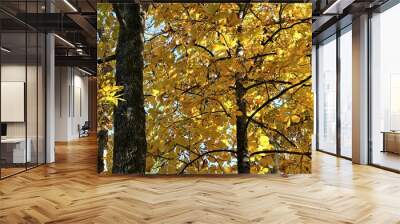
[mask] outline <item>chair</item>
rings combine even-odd
[[[84,137],[90,136],[89,135],[90,125],[89,121],[85,121],[85,122],[81,127],[78,123],[78,126],[79,138]]]

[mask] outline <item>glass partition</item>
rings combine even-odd
[[[38,59],[38,51],[37,47],[38,43],[38,37],[37,33],[33,32],[29,32],[27,35],[27,47],[28,51],[27,72],[27,96],[26,100],[27,105],[26,109],[27,113],[27,141],[28,145],[27,150],[31,151],[30,156],[30,160],[27,164],[28,169],[29,168],[37,165],[38,150],[38,141],[37,137],[38,131],[37,126],[38,118],[38,106],[37,108],[38,100],[38,90],[37,86],[38,82],[38,65],[37,67]]]
[[[396,28],[400,19],[400,5],[397,5],[392,8],[379,14],[374,15],[371,19],[372,43],[371,53],[372,59],[371,63],[372,67],[371,78],[371,109],[370,113],[371,127],[370,133],[372,142],[371,159],[372,164],[399,171],[400,169],[400,102],[398,98],[400,94],[400,69],[398,57],[400,50],[400,45],[398,39],[398,31]]]
[[[318,110],[318,150],[325,151],[331,153],[336,153],[336,90],[336,36],[333,36],[318,46],[318,57],[317,61],[318,65],[318,100],[317,104]]]
[[[1,60],[1,113],[2,131],[1,150],[2,166],[1,171],[2,177],[8,176],[25,170],[27,163],[31,163],[31,156],[30,143],[27,144],[27,140],[26,109],[26,94],[27,84],[26,86],[27,70],[26,62],[27,58],[26,37],[26,32],[15,32],[5,33],[3,32],[1,36],[2,55]]]
[[[340,106],[340,151],[341,155],[348,158],[352,158],[352,38],[351,25],[341,32],[340,41]]]
[[[45,162],[45,69],[44,69],[46,54],[45,53],[45,35],[28,24],[24,23],[22,19],[27,13],[37,13],[43,10],[44,1],[0,1],[0,45],[1,49],[0,66],[0,88],[1,92],[0,105],[1,136],[0,153],[0,178],[4,178],[37,166]]]

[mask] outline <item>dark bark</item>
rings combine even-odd
[[[101,64],[115,60],[116,60],[116,55],[109,55],[111,56],[107,56],[104,58],[97,59],[97,64]]]
[[[97,138],[98,136],[98,148],[97,165],[97,172],[100,173],[104,171],[104,161],[103,159],[104,155],[103,153],[106,147],[107,141],[108,141],[107,136],[107,131],[105,130],[100,130],[98,133]]]
[[[132,173],[145,174],[147,145],[145,131],[145,114],[144,107],[143,78],[144,60],[143,56],[144,44],[144,13],[140,4],[114,4],[114,9],[120,24],[120,28],[116,53],[116,84],[124,87],[122,94],[123,99],[115,109],[114,116],[114,144],[113,173]]]
[[[236,77],[235,89],[236,97],[236,102],[238,109],[241,113],[241,115],[236,117],[236,124],[237,132],[236,130],[237,149],[238,171],[239,174],[245,174],[250,173],[250,168],[248,150],[248,142],[247,129],[246,122],[247,124],[246,110],[247,110],[246,106],[246,102],[244,97],[246,90],[242,83],[240,78]]]

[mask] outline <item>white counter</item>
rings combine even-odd
[[[28,143],[26,148],[27,150],[25,152],[25,138],[7,138],[5,139],[1,139],[1,143],[3,148],[3,145],[7,145],[7,147],[13,147],[13,163],[20,163],[31,162],[31,156],[32,158],[31,150],[32,142],[30,138],[27,139],[27,143]]]

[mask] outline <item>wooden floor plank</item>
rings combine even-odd
[[[96,140],[92,137],[65,144],[56,144],[56,163],[40,167],[0,181],[0,223],[211,223],[386,223],[400,223],[400,175],[368,166],[353,165],[351,162],[318,152],[313,152],[313,173],[309,175],[297,175],[286,178],[279,176],[252,176],[204,177],[200,176],[182,177],[169,177],[104,176],[96,174]]]

